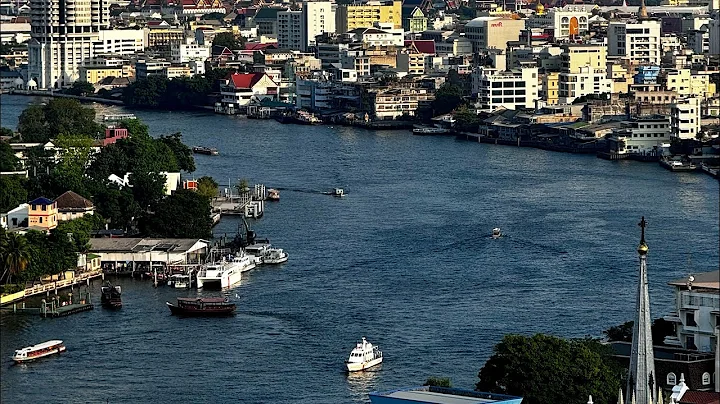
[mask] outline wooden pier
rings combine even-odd
[[[68,301],[63,301],[59,298],[53,298],[48,301],[42,300],[42,306],[40,309],[40,315],[44,318],[55,318],[62,317],[81,312],[92,310],[94,307],[91,301],[90,292],[86,292],[74,301],[71,293]]]

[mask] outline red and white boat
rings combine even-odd
[[[30,361],[47,356],[64,352],[66,348],[61,340],[51,340],[40,344],[16,350],[12,358],[15,362],[20,363]]]

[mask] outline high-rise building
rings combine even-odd
[[[641,20],[632,22],[616,21],[610,22],[608,29],[608,56],[620,56],[628,60],[631,65],[655,65],[659,66],[661,63],[661,45],[660,41],[661,33],[661,25],[659,21],[655,20]]]
[[[302,13],[301,50],[306,53],[310,47],[316,46],[316,36],[326,33],[335,33],[335,5],[329,1],[308,1],[303,4]]]
[[[701,130],[701,105],[700,98],[696,97],[688,97],[686,98],[678,99],[671,107],[670,115],[672,136],[681,139],[694,139]]]
[[[475,53],[489,49],[497,49],[506,50],[508,41],[517,41],[520,35],[520,31],[525,28],[525,24],[523,20],[518,20],[492,16],[482,16],[472,20],[465,25],[464,30],[466,37],[473,43],[473,50]]]
[[[494,110],[500,107],[514,110],[535,107],[535,102],[538,98],[539,88],[538,67],[527,67],[505,71],[494,68],[481,67],[474,70],[471,75],[472,81],[472,93],[476,94],[481,108],[487,110]]]
[[[48,0],[31,0],[31,38],[28,48],[28,77],[39,88],[58,88],[69,85],[79,78],[79,69],[85,60],[94,57],[93,43],[100,42],[99,32],[109,28],[109,0],[67,0],[56,2]]]
[[[606,50],[605,46],[600,44],[569,44],[561,46],[563,51],[561,55],[562,66],[559,76],[559,103],[571,103],[577,98],[592,94],[610,93],[612,89],[612,80],[607,76]]]
[[[303,34],[302,36],[302,11],[286,10],[278,13],[278,48],[285,49],[301,50]]]
[[[344,33],[357,28],[365,28],[374,26],[375,23],[388,23],[393,24],[393,28],[397,29],[402,28],[402,1],[398,0],[384,0],[382,1],[368,1],[364,3],[354,3],[343,5],[339,5],[336,11],[336,27],[337,33]]]

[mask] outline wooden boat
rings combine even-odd
[[[108,308],[120,308],[122,305],[121,295],[122,291],[120,286],[113,286],[110,282],[106,282],[106,284],[101,287],[101,306]]]
[[[175,305],[169,302],[166,302],[170,310],[172,315],[197,316],[222,316],[234,314],[236,307],[236,305],[223,298],[177,298],[177,304]]]
[[[278,190],[274,189],[269,189],[268,192],[267,199],[271,201],[279,201],[280,199],[280,195]]]
[[[65,351],[66,348],[61,340],[52,340],[40,344],[16,350],[12,358],[16,363],[20,363],[30,361],[54,354],[58,354]]]
[[[192,149],[193,152],[197,154],[212,155],[218,155],[219,153],[217,149],[215,148],[206,147],[200,146],[194,146]]]

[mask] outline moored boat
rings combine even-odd
[[[268,192],[267,199],[271,201],[279,201],[280,199],[280,195],[278,190],[274,189],[269,189]]]
[[[215,148],[206,147],[202,146],[194,146],[192,149],[193,152],[197,154],[212,155],[218,155],[219,153],[217,149]]]
[[[226,259],[225,257],[220,261],[209,265],[197,273],[197,288],[228,288],[240,282],[243,272],[253,269],[256,265],[255,258],[241,252],[240,254]]]
[[[450,130],[445,128],[437,127],[419,127],[417,126],[412,130],[413,134],[420,135],[429,135],[446,134],[450,132]]]
[[[16,350],[12,358],[16,363],[20,363],[34,360],[43,357],[64,352],[66,348],[61,340],[51,340],[40,344]]]
[[[234,314],[236,308],[235,304],[223,298],[177,298],[177,304],[173,304],[169,302],[165,302],[173,315],[198,316],[222,316]]]
[[[121,295],[122,291],[120,286],[113,286],[110,282],[106,282],[106,284],[101,287],[101,306],[108,308],[119,308],[122,306],[122,302]]]
[[[189,275],[179,274],[171,275],[167,283],[168,286],[172,286],[176,288],[189,288],[191,283],[191,279]]]
[[[282,249],[276,248],[268,248],[265,252],[262,258],[263,264],[279,264],[283,263],[287,261],[289,256],[287,252]]]
[[[501,229],[499,228],[493,228],[492,231],[492,238],[496,239],[501,237],[502,236]]]
[[[365,337],[362,337],[362,341],[357,343],[355,348],[351,352],[350,356],[345,362],[348,371],[350,372],[361,371],[370,368],[379,364],[383,361],[383,355],[379,348],[368,342]]]

